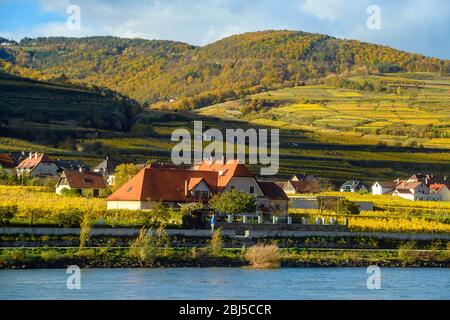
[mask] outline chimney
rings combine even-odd
[[[188,180],[185,180],[185,195],[187,198],[188,194]]]
[[[36,160],[38,157],[38,152],[36,152],[34,156]]]
[[[33,155],[33,154],[31,151],[29,154],[29,159],[32,159]]]
[[[82,173],[84,172],[84,169],[81,165],[79,168],[79,172]]]

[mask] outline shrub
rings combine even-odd
[[[61,255],[57,250],[46,250],[42,252],[40,256],[42,257],[40,258],[46,262],[52,261],[56,261],[60,259]]]
[[[82,195],[82,193],[80,189],[69,189],[65,188],[61,190],[61,195],[69,197],[78,197]]]
[[[62,211],[57,212],[54,216],[55,222],[58,226],[67,227],[65,228],[72,227],[79,227],[83,216],[81,211],[79,209],[73,208],[69,208]]]
[[[90,213],[91,212],[86,212],[83,216],[83,217],[80,228],[79,245],[79,250],[83,249],[87,240],[89,239],[92,227],[92,219]]]
[[[137,258],[144,261],[148,260],[152,260],[155,254],[154,249],[152,245],[152,241],[151,237],[146,229],[142,228],[140,232],[138,237],[134,240],[130,247],[130,251],[129,252],[132,257]]]
[[[221,251],[223,246],[221,235],[221,228],[219,228],[215,230],[213,234],[208,247],[208,252],[209,250],[210,254],[215,256],[220,254]]]
[[[256,244],[258,245],[253,246],[249,248],[246,254],[246,258],[249,262],[251,267],[260,269],[277,268],[280,266],[280,257],[279,248],[275,245]]]
[[[346,199],[344,199],[339,202],[338,213],[337,211],[338,214],[351,215],[356,215],[360,214],[360,210],[358,206],[353,202]]]
[[[403,244],[399,246],[398,253],[398,257],[400,261],[404,264],[409,264],[413,263],[417,260],[413,250],[414,250],[416,246],[416,242],[409,242]]]
[[[16,205],[10,205],[8,206],[4,206],[0,207],[0,225],[8,224],[10,221],[10,220],[14,218],[18,211],[18,206]]]

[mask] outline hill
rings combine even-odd
[[[64,77],[75,83],[105,87],[135,99],[142,103],[154,104],[160,102],[159,107],[191,109],[266,90],[298,85],[303,81],[362,67],[377,72],[417,71],[450,72],[450,62],[409,53],[382,46],[350,40],[341,40],[329,36],[295,31],[263,31],[232,36],[203,47],[198,47],[178,42],[135,39],[123,39],[111,37],[71,38],[53,38],[23,39],[20,44],[0,47],[0,56],[7,72],[44,80]],[[166,102],[174,98],[179,99],[170,105]]]
[[[133,118],[139,108],[135,102],[109,90],[96,91],[55,83],[37,81],[11,75],[0,72],[0,104],[2,128],[3,134],[51,143],[54,140],[63,139],[72,134],[90,131],[101,130],[129,131],[133,123]]]
[[[398,73],[394,74],[367,75],[365,76],[329,77],[318,84],[283,89],[251,95],[239,100],[206,107],[199,110],[202,115],[220,116],[229,119],[242,120],[258,125],[264,125],[295,130],[309,135],[321,141],[353,145],[386,145],[395,146],[450,149],[450,78],[428,73]]]

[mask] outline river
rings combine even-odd
[[[176,269],[82,269],[80,273],[80,289],[67,289],[67,280],[71,275],[64,269],[9,270],[0,270],[0,299],[128,299],[293,299],[450,299],[450,269],[438,268],[434,269],[380,268],[380,289],[368,289],[367,280],[370,275],[365,268],[286,268],[271,270],[254,270],[242,268],[178,268]]]

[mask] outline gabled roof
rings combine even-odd
[[[104,173],[112,173],[120,163],[116,161],[106,158],[104,161],[97,165],[94,169],[94,171],[98,172],[102,171]]]
[[[316,176],[309,174],[304,173],[300,174],[295,174],[291,177],[290,181],[297,179],[295,180],[302,181],[310,181],[316,178],[314,177]]]
[[[357,180],[350,180],[341,185],[341,188],[345,188],[347,186],[353,187],[360,186],[358,185],[364,186],[364,185],[361,181]]]
[[[54,163],[54,161],[45,154],[43,153],[34,153],[36,154],[31,154],[20,163],[16,168],[19,169],[28,169],[33,170],[38,164],[43,163]]]
[[[62,160],[58,159],[55,161],[57,166],[61,169],[66,170],[79,170],[80,168],[84,170],[85,171],[90,171],[90,167],[85,163],[79,160]]]
[[[11,154],[7,153],[5,154],[0,154],[0,167],[7,169],[11,169],[15,168],[17,164],[15,160],[12,156]]]
[[[259,181],[258,183],[265,196],[272,200],[289,200],[288,196],[285,193],[281,187],[274,182],[266,181]]]
[[[439,184],[435,183],[437,184],[431,184],[429,187],[431,191],[438,192],[442,191],[444,188],[448,188],[449,187],[445,184]]]
[[[391,180],[393,181],[376,181],[376,183],[378,183],[381,187],[386,188],[390,188],[392,189],[396,187],[399,183],[399,181],[395,180]]]
[[[146,167],[139,172],[136,176],[126,183],[110,196],[108,197],[108,201],[175,201],[181,202],[196,201],[190,192],[186,194],[185,190],[187,182],[188,191],[193,190],[202,180],[206,183],[213,193],[217,193],[217,187],[218,173],[213,171],[190,170],[182,169],[158,167]]]
[[[297,194],[298,193],[305,193],[309,191],[307,190],[310,185],[310,182],[303,180],[299,181],[290,181],[290,182],[294,188]]]
[[[218,173],[218,181],[217,186],[221,189],[226,187],[233,177],[255,177],[248,169],[245,165],[241,163],[237,160],[230,160],[225,162],[218,161],[213,162],[207,161],[202,162],[197,169],[201,171],[210,171]]]
[[[102,175],[98,173],[90,172],[81,172],[77,170],[65,170],[62,175],[58,183],[58,186],[64,176],[67,180],[68,184],[71,188],[82,189],[106,189],[107,187]]]

